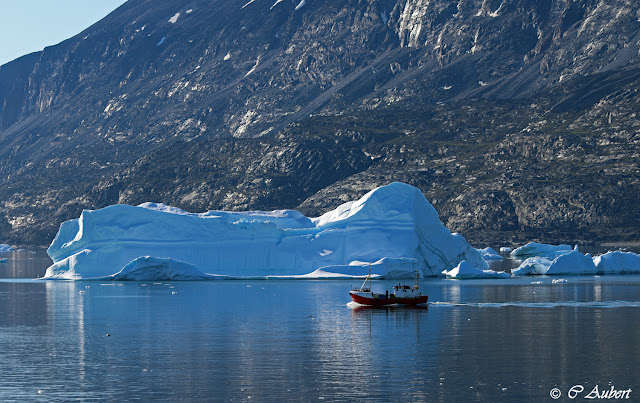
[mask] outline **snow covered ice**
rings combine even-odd
[[[136,259],[127,265],[119,272],[113,275],[110,279],[117,280],[154,281],[189,280],[200,280],[211,279],[213,276],[203,273],[194,265],[168,258],[157,258],[145,256]]]
[[[594,257],[593,261],[596,267],[598,273],[607,274],[640,274],[640,255],[631,252],[611,251],[602,255]]]
[[[475,267],[471,264],[466,261],[462,261],[454,268],[450,270],[446,270],[442,272],[447,278],[454,279],[468,279],[491,278],[509,278],[512,276],[510,274],[503,271],[498,272],[493,270],[487,270],[479,269]]]
[[[514,250],[510,253],[512,258],[526,258],[535,256],[550,257],[552,258],[572,251],[574,249],[569,245],[551,245],[534,242],[530,242],[525,245]]]
[[[372,274],[395,278],[413,275],[417,271],[426,276],[438,276],[444,270],[450,270],[464,260],[483,271],[489,267],[479,252],[468,244],[462,236],[450,232],[440,221],[436,211],[427,201],[419,189],[402,183],[394,183],[373,190],[357,201],[348,202],[317,218],[309,218],[296,211],[287,210],[243,212],[210,211],[206,213],[194,214],[161,204],[147,203],[139,206],[115,205],[94,211],[84,210],[79,218],[63,223],[47,252],[55,263],[46,270],[45,278],[79,279],[112,276],[142,256],[166,258],[192,265],[201,273],[239,277],[296,276],[327,273],[334,275],[363,275],[372,261]]]
[[[528,258],[522,262],[518,268],[513,270],[511,274],[520,276],[525,275],[542,275],[546,274],[553,261],[543,257],[536,256]]]

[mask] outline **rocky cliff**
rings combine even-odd
[[[479,243],[507,242],[533,238],[545,241],[639,240],[640,218],[635,202],[640,196],[639,154],[640,6],[630,1],[439,0],[353,1],[321,0],[165,0],[131,0],[104,19],[73,38],[0,67],[0,238],[10,242],[48,244],[61,222],[79,215],[80,210],[116,203],[165,202],[188,210],[298,208],[306,214],[319,214],[391,181],[403,181],[421,188],[448,227]]]

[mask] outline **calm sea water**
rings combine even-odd
[[[554,278],[542,277],[464,281],[433,279],[420,282],[432,302],[427,308],[355,308],[349,304],[348,290],[360,281],[293,280],[118,283],[46,281],[23,278],[41,275],[48,262],[44,255],[16,252],[0,270],[0,333],[0,401],[120,400],[307,401],[552,401],[549,390],[558,387],[564,400],[570,387],[583,384],[581,398],[598,385],[600,389],[632,389],[630,400],[640,399],[640,382],[637,377],[640,366],[640,276],[566,277],[567,283],[551,283]],[[376,281],[373,288],[382,291],[394,281]]]

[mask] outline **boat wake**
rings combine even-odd
[[[584,308],[620,308],[629,307],[640,308],[640,301],[630,301],[617,300],[613,301],[560,301],[538,302],[519,301],[505,302],[451,302],[439,301],[429,302],[429,306],[442,307],[452,307],[463,306],[489,308],[516,307],[539,308],[575,307]]]

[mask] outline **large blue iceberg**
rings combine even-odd
[[[468,244],[462,236],[450,232],[440,221],[437,213],[419,189],[402,183],[394,183],[373,190],[359,200],[348,202],[317,218],[309,218],[296,211],[287,210],[243,212],[210,211],[206,213],[195,214],[161,204],[146,203],[139,206],[115,205],[94,211],[84,210],[80,217],[62,224],[47,253],[55,263],[46,270],[45,278],[82,279],[112,276],[143,255],[187,263],[194,266],[203,273],[236,277],[307,276],[313,272],[350,275],[361,275],[368,262],[384,262],[372,265],[373,274],[390,277],[402,276],[418,271],[425,276],[436,276],[455,267],[464,259],[479,269],[488,269],[488,265],[479,252]]]

